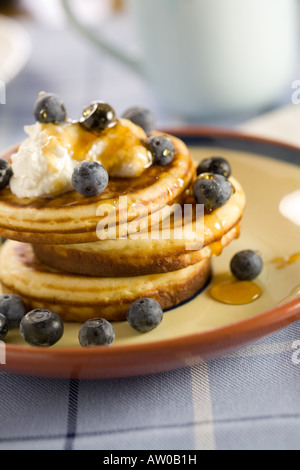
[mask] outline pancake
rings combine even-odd
[[[161,273],[179,270],[196,263],[214,254],[219,256],[225,246],[238,237],[240,224],[246,201],[244,192],[237,180],[229,178],[235,190],[230,199],[225,205],[209,214],[205,214],[203,220],[200,221],[200,225],[203,230],[198,232],[199,237],[193,242],[191,235],[196,233],[195,213],[190,224],[184,225],[184,232],[180,238],[176,238],[176,228],[170,232],[171,237],[167,238],[163,236],[161,226],[152,232],[147,239],[135,237],[123,239],[102,240],[94,243],[69,245],[34,245],[33,248],[36,256],[43,263],[55,269],[78,274],[94,276],[119,277]],[[180,227],[183,221],[180,217]]]
[[[38,243],[51,245],[62,244],[88,243],[98,241],[97,226],[104,218],[109,226],[115,223],[121,227],[126,222],[130,222],[137,218],[145,218],[160,207],[171,204],[181,196],[189,185],[194,175],[195,168],[188,149],[180,139],[170,136],[175,146],[176,152],[173,162],[166,166],[153,165],[146,169],[142,175],[136,178],[111,178],[105,191],[97,197],[85,197],[73,190],[50,199],[42,198],[18,198],[7,188],[2,190],[0,194],[0,236],[9,239],[31,243]],[[120,196],[127,196],[127,206],[118,210],[117,205]],[[15,147],[1,154],[1,158],[9,158],[18,149]]]
[[[211,273],[211,262],[210,257],[184,269],[169,273],[130,277],[126,278],[110,278],[88,277],[54,271],[39,262],[35,257],[31,245],[14,241],[6,241],[2,248],[0,255],[0,279],[4,293],[13,293],[21,296],[27,305],[28,309],[39,308],[51,309],[60,315],[64,321],[72,321],[83,322],[90,318],[100,316],[110,321],[118,321],[125,320],[127,311],[131,303],[141,297],[149,297],[158,301],[164,309],[172,307],[192,297],[207,283]]]
[[[113,252],[104,254],[100,252],[85,251],[80,249],[82,245],[78,245],[79,249],[68,249],[74,245],[67,245],[63,246],[32,245],[35,255],[40,262],[54,269],[66,272],[88,276],[109,277],[125,277],[164,273],[176,271],[197,263],[214,255],[219,256],[227,245],[233,240],[238,238],[240,230],[240,223],[223,236],[220,240],[208,245],[200,250],[187,251],[181,254],[171,254],[163,256],[157,253],[143,256],[146,250],[145,240],[141,240],[137,248],[135,257],[131,257],[125,248],[123,253],[119,256]],[[123,241],[127,244],[127,239]]]

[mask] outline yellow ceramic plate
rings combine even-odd
[[[64,337],[51,349],[28,347],[21,339],[18,331],[10,332],[7,339],[6,352],[6,365],[0,366],[6,369],[27,374],[57,377],[100,378],[136,375],[172,369],[223,355],[249,342],[260,338],[300,318],[300,168],[294,164],[300,161],[300,151],[294,147],[232,133],[194,129],[175,132],[187,142],[196,161],[214,155],[224,156],[231,163],[233,174],[241,183],[247,195],[247,204],[240,238],[232,243],[219,258],[213,260],[214,274],[210,285],[198,296],[176,308],[165,312],[162,324],[156,329],[146,334],[135,333],[127,322],[114,324],[116,339],[112,346],[85,349],[80,347],[77,337],[80,324],[66,324]],[[260,252],[264,261],[264,270],[257,280],[264,294],[253,303],[240,306],[227,305],[213,300],[209,293],[212,284],[229,273],[230,258],[241,249],[254,249]],[[284,158],[292,163],[282,162]]]

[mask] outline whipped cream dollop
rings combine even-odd
[[[56,138],[48,136],[47,129],[43,130],[40,122],[30,126],[25,126],[24,130],[29,136],[20,146],[17,153],[12,156],[12,165],[13,175],[10,181],[10,188],[13,194],[20,198],[27,197],[29,198],[54,196],[72,189],[72,185],[71,181],[75,163],[70,156],[68,149],[60,145]],[[47,150],[51,142],[52,148]]]
[[[86,130],[76,122],[68,122],[57,124],[42,124],[38,122],[24,128],[28,136],[21,144],[18,150],[12,157],[12,165],[13,175],[10,181],[10,188],[13,194],[20,198],[53,197],[73,189],[72,184],[72,176],[75,166],[83,160],[100,162],[108,172],[110,177],[131,178],[140,176],[146,168],[152,164],[151,154],[143,143],[146,138],[146,134],[140,127],[125,119],[120,119],[115,126],[107,129],[99,135],[93,133]]]

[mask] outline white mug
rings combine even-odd
[[[147,77],[165,104],[175,111],[187,116],[199,118],[258,111],[275,103],[290,88],[296,73],[298,46],[298,0],[127,0],[137,29],[142,56],[141,61],[118,49],[101,36],[100,32],[96,35],[77,18],[72,9],[70,0],[61,1],[71,21],[86,35],[101,48]]]

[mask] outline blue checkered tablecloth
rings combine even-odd
[[[0,376],[1,415],[0,438],[0,449],[14,449],[137,450],[250,450],[269,449],[300,450],[300,365],[295,364],[295,351],[291,348],[295,340],[300,338],[300,326],[299,322],[266,339],[226,357],[176,371],[138,377],[108,380],[63,380],[25,377],[8,374],[2,365]]]
[[[294,342],[300,339],[300,324],[296,323],[257,343],[224,358],[174,371],[139,377],[108,380],[64,380],[27,377],[7,373],[4,365],[0,366],[1,423],[0,428],[0,449],[43,449],[144,450],[279,449],[300,450],[300,369],[295,352],[292,347]],[[23,125],[33,123],[32,107],[38,91],[43,90],[56,92],[63,97],[71,116],[77,117],[84,105],[97,98],[110,102],[119,113],[133,104],[144,104],[154,110],[158,118],[158,126],[185,124],[180,117],[170,114],[162,105],[146,83],[108,58],[98,53],[68,28],[55,29],[25,20],[25,26],[31,35],[33,48],[30,60],[18,77],[8,84],[6,104],[0,106],[0,145],[2,149],[24,138]]]

